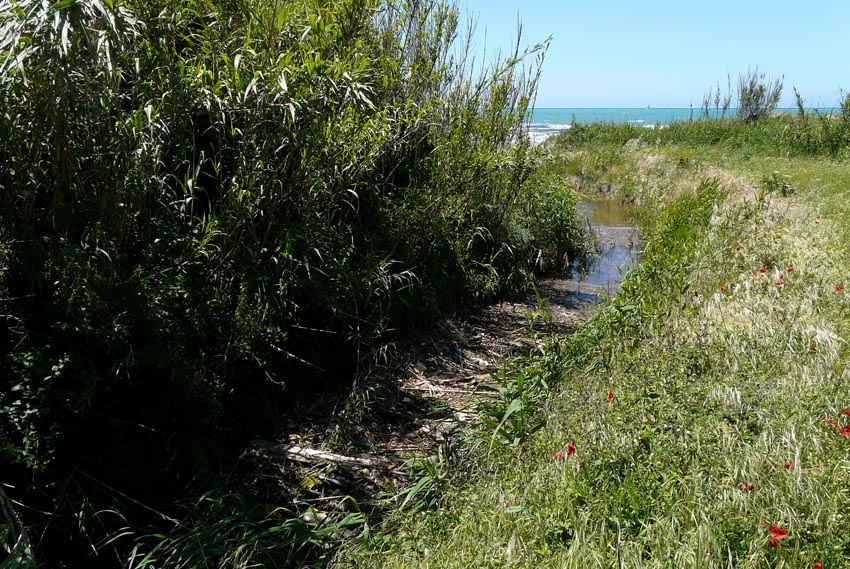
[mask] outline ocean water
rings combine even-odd
[[[532,141],[541,142],[569,128],[573,124],[611,123],[618,124],[630,124],[640,127],[652,128],[668,125],[677,121],[684,121],[690,118],[699,119],[702,108],[647,108],[538,108],[533,111],[529,126],[529,131]],[[775,109],[775,113],[797,113],[796,108]],[[729,109],[726,116],[734,116],[735,109]],[[817,109],[818,112],[831,112],[833,109]],[[711,109],[709,114],[714,118],[715,110]]]

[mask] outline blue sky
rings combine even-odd
[[[676,107],[699,106],[705,93],[720,80],[724,90],[728,73],[732,75],[733,85],[739,73],[756,67],[771,77],[784,76],[783,106],[793,106],[792,85],[800,91],[808,106],[833,106],[839,99],[839,89],[850,90],[850,0],[804,1],[723,0],[714,2],[595,0],[548,2],[540,0],[458,0],[462,16],[477,17],[477,44],[482,45],[486,37],[487,54],[510,49],[516,36],[518,17],[523,22],[523,45],[534,44],[552,36],[538,93],[537,107]]]

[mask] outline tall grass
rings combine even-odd
[[[776,107],[781,96],[783,85],[782,79],[770,79],[757,70],[739,75],[737,90],[732,92],[730,77],[728,90],[721,92],[720,84],[703,98],[700,120],[677,121],[669,125],[655,125],[655,129],[627,124],[620,125],[606,124],[574,125],[557,138],[555,145],[565,149],[594,142],[623,145],[631,139],[656,144],[717,145],[731,149],[746,149],[751,152],[793,155],[816,155],[827,154],[833,157],[847,158],[850,153],[850,94],[843,93],[834,112],[806,111],[805,103],[795,88],[796,104],[798,111],[795,115],[777,114]],[[733,99],[738,107],[730,108]]]
[[[540,411],[547,425],[518,446],[489,445],[466,464],[470,469],[453,482],[433,516],[402,516],[372,547],[352,550],[347,560],[357,567],[506,566],[529,567],[803,567],[843,567],[850,554],[850,538],[846,530],[848,456],[850,424],[847,362],[850,312],[845,286],[848,238],[846,165],[829,157],[758,156],[749,161],[732,161],[739,169],[729,172],[696,158],[684,165],[677,159],[693,148],[634,144],[617,153],[618,162],[597,170],[603,188],[625,172],[633,172],[643,210],[645,248],[641,263],[626,276],[621,293],[579,331],[529,363],[529,369],[548,380],[553,369],[560,371],[562,384]],[[797,192],[788,198],[752,184],[778,165],[782,164]]]
[[[65,547],[71,556],[90,550],[86,531],[74,516],[84,505],[121,499],[103,488],[115,488],[141,502],[166,509],[203,470],[218,470],[217,454],[252,433],[273,431],[280,418],[269,411],[300,395],[368,374],[399,330],[416,325],[461,302],[479,301],[524,285],[541,258],[575,254],[577,237],[569,190],[531,179],[536,163],[523,126],[534,96],[545,45],[516,50],[493,64],[478,65],[465,46],[456,8],[437,0],[411,3],[373,0],[221,1],[66,1],[10,0],[0,4],[0,316],[5,326],[0,330],[0,428],[4,468],[31,509],[25,519],[43,538],[37,553],[46,558]],[[563,230],[555,240],[541,219],[542,208],[556,207]]]
[[[576,125],[559,136],[555,142],[555,147],[563,149],[577,148],[587,143],[602,143],[622,145],[631,140],[639,140],[650,144],[667,145],[675,144],[716,146],[732,150],[745,150],[751,153],[782,154],[792,156],[817,156],[825,154],[837,158],[846,159],[850,154],[850,117],[846,112],[847,100],[842,100],[837,112],[827,114],[814,111],[806,111],[802,114],[773,116],[751,123],[731,118],[676,122],[651,129],[632,125],[606,125],[602,124]]]

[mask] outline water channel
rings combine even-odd
[[[596,243],[596,252],[587,267],[582,270],[574,268],[569,278],[559,277],[551,277],[540,279],[538,286],[542,296],[548,301],[554,310],[576,311],[586,313],[603,299],[615,295],[626,272],[637,262],[641,244],[635,214],[631,208],[612,201],[582,200],[578,207],[580,215],[584,216]]]

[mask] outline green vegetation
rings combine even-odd
[[[836,147],[820,130],[848,124],[846,115],[830,117],[779,117],[757,121],[698,121],[658,130],[598,126],[574,128],[555,142],[547,170],[570,178],[581,191],[634,202],[642,213],[644,246],[641,263],[627,275],[620,293],[574,335],[550,346],[543,355],[512,363],[503,384],[516,383],[497,400],[507,410],[523,387],[524,424],[546,423],[539,431],[521,438],[491,428],[493,405],[483,406],[485,425],[467,441],[468,453],[458,453],[461,475],[448,479],[441,504],[428,516],[400,514],[366,545],[350,549],[343,565],[363,567],[814,567],[844,567],[850,554],[847,514],[850,509],[850,298],[847,285],[850,242],[848,139]],[[821,143],[801,148],[787,134],[789,127]]]
[[[847,370],[850,311],[847,284],[850,95],[832,116],[808,113],[770,118],[782,86],[755,73],[740,82],[738,119],[698,120],[653,130],[598,125],[574,128],[554,143],[545,166],[523,133],[546,45],[515,51],[489,67],[475,64],[460,34],[457,10],[437,0],[154,1],[16,0],[0,4],[0,367],[0,566],[250,567],[332,563],[367,566],[804,566],[818,562],[836,566],[850,555],[846,513],[850,507],[850,375]],[[490,400],[480,406],[481,429],[447,461],[413,458],[405,464],[415,483],[389,500],[398,510],[382,521],[349,497],[330,515],[302,503],[269,504],[232,481],[245,440],[280,428],[291,404],[325,390],[345,396],[369,377],[400,335],[454,307],[524,288],[535,270],[561,266],[583,256],[573,188],[635,202],[644,214],[645,256],[614,299],[578,332],[535,357],[506,361]],[[363,411],[340,405],[340,432]]]
[[[576,125],[557,139],[556,146],[561,149],[592,143],[619,145],[638,140],[648,144],[660,145],[683,144],[689,146],[722,148],[737,155],[767,154],[790,156],[816,156],[827,155],[837,158],[850,158],[850,93],[843,94],[834,113],[825,113],[806,110],[804,102],[795,89],[797,112],[793,115],[773,115],[783,88],[781,80],[770,81],[756,71],[740,76],[736,94],[728,90],[722,97],[719,85],[704,98],[700,119],[675,123],[650,129],[629,124],[615,125],[598,124]],[[739,105],[734,109],[736,117],[727,116],[733,96]],[[716,104],[712,112],[711,105],[712,98]]]
[[[326,545],[364,520],[358,513],[305,523],[302,508],[267,510],[233,489],[218,490],[245,440],[259,433],[274,433],[292,402],[325,389],[344,394],[371,373],[398,334],[462,303],[480,302],[525,286],[534,270],[580,256],[582,244],[571,189],[535,175],[536,157],[523,133],[546,45],[515,51],[492,65],[476,65],[461,37],[457,10],[439,1],[403,2],[373,0],[211,1],[14,0],[0,4],[0,406],[0,449],[4,484],[14,503],[3,499],[3,544],[19,544],[14,555],[49,565],[67,562],[123,564],[134,550],[132,566],[250,566],[329,556]]]

